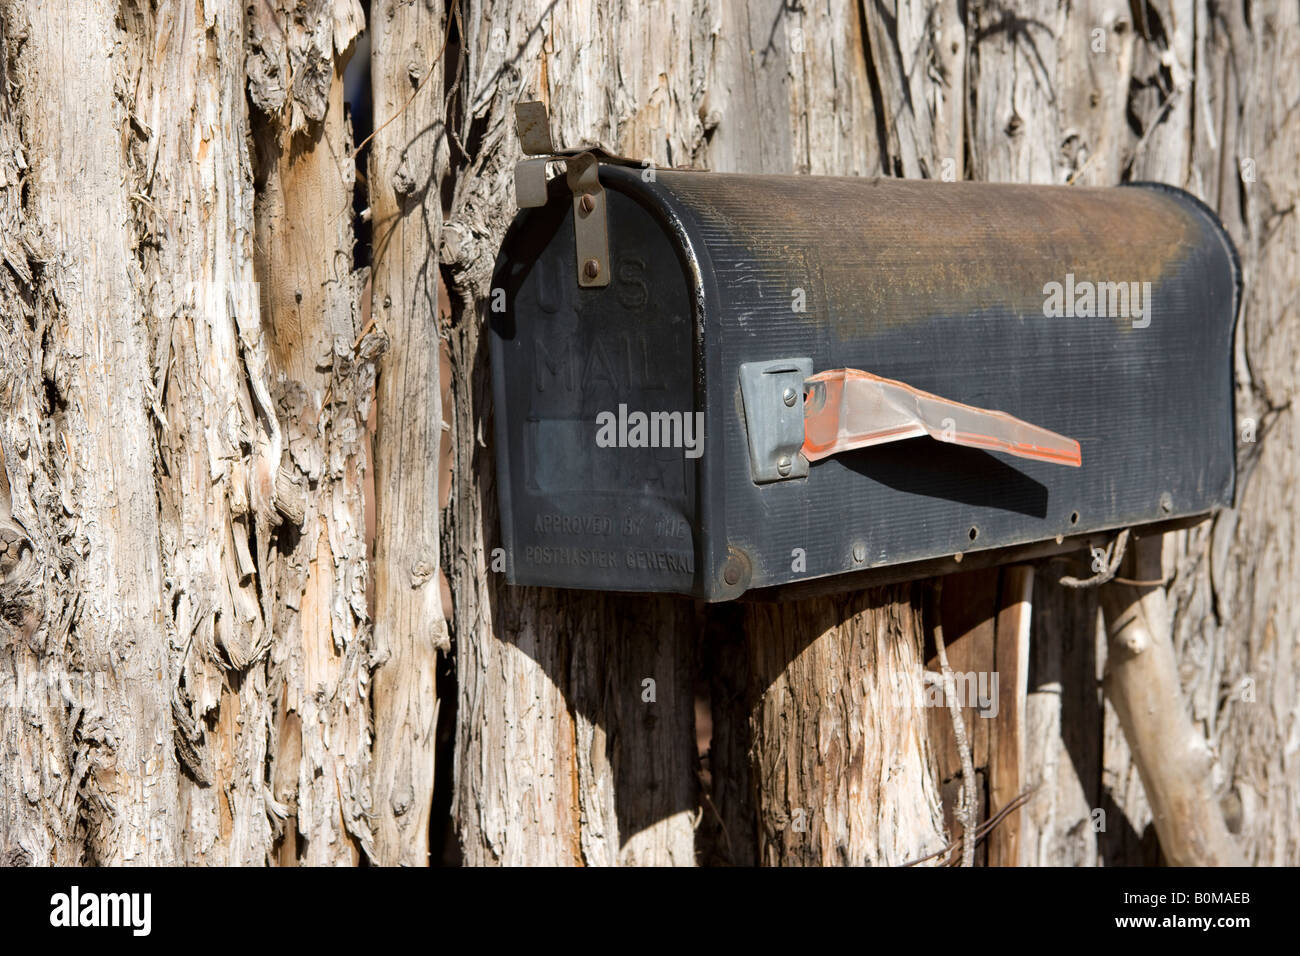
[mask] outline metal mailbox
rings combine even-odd
[[[649,169],[597,152],[560,154],[543,142],[537,164],[565,160],[568,174],[544,184],[540,165],[520,176],[521,210],[499,253],[489,314],[501,531],[512,584],[691,594],[712,601],[735,598],[748,589],[1041,542],[1201,515],[1232,503],[1235,476],[1232,343],[1241,281],[1233,245],[1213,213],[1187,193],[1163,185],[1093,188],[725,174]]]

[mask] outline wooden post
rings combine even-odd
[[[1181,692],[1164,588],[1160,584],[1134,585],[1113,581],[1101,587],[1101,602],[1108,640],[1105,691],[1117,713],[1145,789],[1164,857],[1170,864],[1180,866],[1241,865],[1241,855],[1229,836],[1212,784],[1213,753],[1190,718]],[[1160,535],[1136,540],[1125,560],[1127,581],[1163,581]]]
[[[995,669],[998,676],[999,710],[990,728],[989,759],[989,814],[995,814],[1015,800],[1024,789],[1026,737],[1027,686],[1034,572],[1033,565],[1014,565],[1002,570],[995,636]],[[988,835],[987,864],[991,866],[1019,866],[1021,816],[1019,811],[1008,814]]]
[[[939,793],[933,774],[934,762],[920,690],[923,679],[923,584],[871,589],[850,595],[793,602],[745,604],[745,625],[752,682],[751,755],[758,829],[758,861],[763,865],[896,865],[930,855],[945,843]]]

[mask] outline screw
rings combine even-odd
[[[783,393],[783,402],[788,407],[792,407],[795,403],[797,396],[797,394],[793,388],[787,387]]]
[[[594,210],[595,204],[593,197],[589,194],[584,193],[580,198],[579,203],[581,211],[585,214],[589,214]]]
[[[852,549],[852,552],[855,562],[860,563],[864,561],[866,556],[866,550],[864,544],[855,544]]]
[[[1163,512],[1168,513],[1172,511],[1173,504],[1171,495],[1167,492],[1161,494],[1159,501],[1160,508]]]
[[[598,260],[594,258],[589,258],[584,264],[584,274],[587,279],[593,280],[599,276],[600,272],[600,265]]]
[[[780,475],[787,476],[790,474],[792,467],[791,459],[787,456],[783,456],[778,460],[777,469]]]

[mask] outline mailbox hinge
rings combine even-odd
[[[652,165],[648,159],[640,161],[613,154],[599,146],[571,149],[556,148],[550,133],[547,109],[540,101],[516,103],[516,127],[522,151],[529,157],[517,163],[515,169],[516,204],[518,208],[542,207],[547,203],[547,168],[550,163],[563,162],[566,167],[566,182],[573,194],[577,276],[580,288],[592,288],[609,286],[612,270],[604,189],[599,180],[599,166],[603,164],[645,169]],[[673,168],[678,172],[691,170]]]

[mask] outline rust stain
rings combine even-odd
[[[566,727],[568,731],[568,743],[572,808],[570,836],[570,849],[573,859],[573,865],[579,867],[585,866],[581,845],[581,819],[580,784],[578,766],[578,748],[576,736],[576,719],[571,709],[566,709]]]
[[[855,178],[660,173],[660,180],[726,238],[710,240],[710,253],[728,241],[747,256],[719,248],[714,264],[752,270],[752,279],[786,295],[785,312],[789,316],[789,289],[798,286],[808,290],[807,322],[818,325],[835,314],[839,333],[852,332],[854,321],[879,326],[996,309],[1029,312],[1043,308],[1043,283],[1064,280],[1067,270],[1082,280],[1161,282],[1185,261],[1201,227],[1193,212],[1171,196],[1145,188],[1058,187]]]

